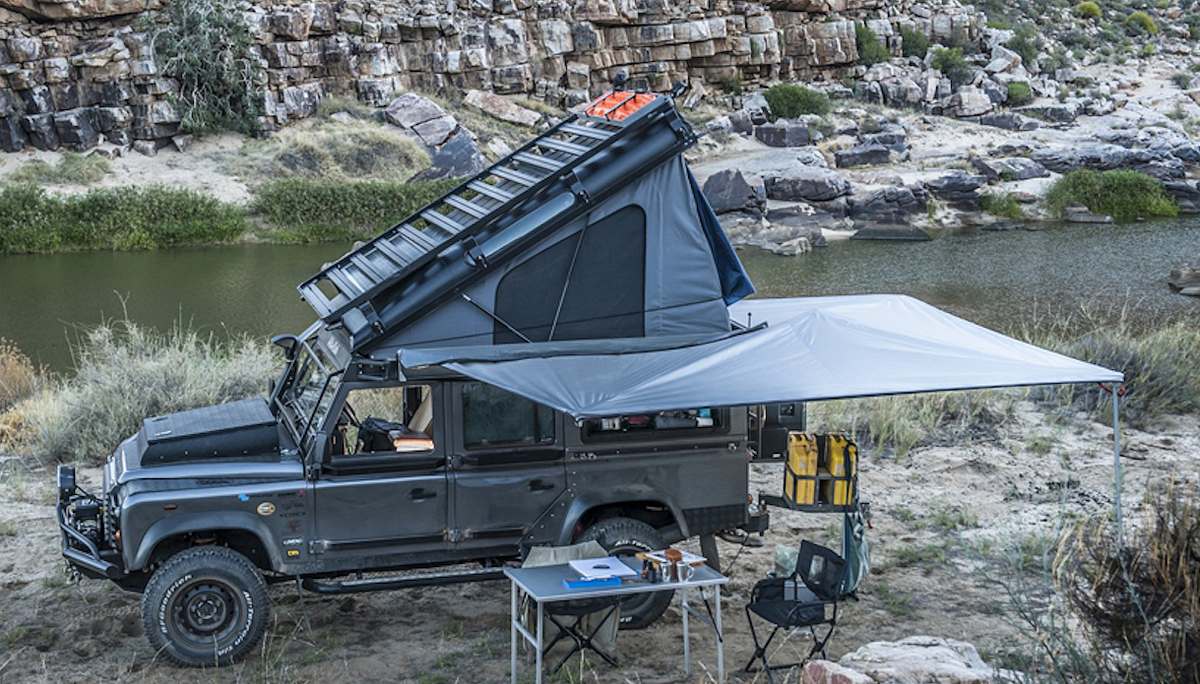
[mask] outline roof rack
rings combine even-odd
[[[611,93],[596,102],[619,100],[620,106],[604,108],[598,116],[589,113],[598,109],[594,104],[585,115],[572,115],[372,240],[325,266],[319,273],[298,286],[300,294],[328,324],[345,314],[431,263],[448,248],[460,242],[472,247],[467,241],[497,225],[502,218],[514,214],[552,185],[568,177],[602,151],[652,122],[659,110],[670,111],[670,98],[643,94]]]

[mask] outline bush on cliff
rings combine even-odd
[[[362,180],[405,180],[430,166],[430,156],[421,145],[396,127],[368,121],[353,120],[344,122],[318,119],[287,128],[265,140],[252,140],[243,145],[234,162],[235,169],[249,179],[276,179],[294,177],[345,181]]]
[[[805,115],[814,115],[823,116],[828,114],[832,108],[827,94],[806,87],[793,84],[778,84],[765,91],[764,96],[770,108],[772,116],[776,118],[790,119]]]
[[[261,97],[257,96],[260,69],[254,39],[243,15],[235,3],[206,0],[173,0],[166,4],[161,23],[146,24],[156,60],[162,74],[179,81],[178,95],[174,99],[185,130],[196,132],[231,130],[249,133],[256,129],[256,119],[261,111]]]
[[[1038,30],[1033,24],[1025,23],[1015,29],[1013,37],[1006,42],[1005,46],[1020,55],[1024,64],[1028,66],[1036,63],[1043,47],[1043,43]]]
[[[1007,86],[1007,105],[1018,107],[1031,103],[1034,98],[1032,90],[1029,84],[1021,82],[1010,82]]]
[[[256,189],[251,209],[262,217],[270,229],[277,231],[276,237],[285,241],[314,242],[371,237],[403,219],[457,185],[458,180],[400,182],[396,181],[362,181],[352,182],[293,178],[269,182]]]
[[[1084,19],[1091,20],[1098,20],[1102,18],[1102,11],[1100,7],[1097,3],[1090,0],[1086,0],[1074,6],[1076,15]]]
[[[889,50],[879,39],[877,35],[864,23],[856,23],[855,28],[857,49],[860,63],[870,65],[888,61],[891,57]]]
[[[930,65],[939,71],[949,79],[956,88],[971,81],[974,76],[974,70],[964,57],[961,48],[936,48]]]
[[[1172,217],[1178,215],[1178,207],[1173,199],[1167,194],[1159,181],[1143,173],[1127,170],[1113,170],[1101,172],[1083,169],[1068,173],[1054,182],[1045,199],[1046,207],[1055,215],[1061,217],[1069,206],[1083,205],[1093,212],[1108,215],[1119,221],[1131,221],[1139,218]]]
[[[906,57],[917,57],[923,59],[928,51],[930,43],[928,38],[924,32],[915,28],[901,27],[902,47],[902,54]]]
[[[244,233],[249,228],[242,209],[194,191],[156,186],[97,189],[81,195],[56,197],[33,185],[14,184],[0,190],[0,253],[37,253],[93,249],[141,249],[196,244],[208,244],[231,241]]]
[[[1126,18],[1124,22],[1126,29],[1135,34],[1140,35],[1155,35],[1159,33],[1159,28],[1154,20],[1147,12],[1141,10],[1137,10],[1130,13]]]

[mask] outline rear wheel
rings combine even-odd
[[[156,651],[175,663],[191,667],[224,665],[234,662],[252,650],[264,634],[269,618],[270,606],[265,583],[257,568],[244,556],[228,548],[219,546],[202,546],[185,550],[169,558],[152,576],[142,597],[143,626],[148,639]]]
[[[666,547],[666,543],[656,529],[643,521],[622,517],[614,517],[597,521],[587,528],[576,541],[596,541],[610,553],[630,555],[638,552],[660,550]],[[620,612],[621,629],[639,629],[647,627],[657,620],[669,606],[673,597],[673,591],[636,594],[622,601]]]

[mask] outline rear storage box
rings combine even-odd
[[[790,432],[788,438],[788,451],[785,465],[782,497],[763,496],[767,503],[792,509],[817,512],[851,510],[857,502],[857,476],[858,454],[857,445],[844,434],[815,434],[800,432]]]

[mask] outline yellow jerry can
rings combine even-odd
[[[837,479],[832,481],[832,496],[828,502],[838,506],[847,506],[853,503],[855,495],[853,484],[856,478],[857,460],[857,445],[844,435],[831,435],[826,436],[827,462],[830,474]]]
[[[812,505],[816,503],[816,480],[819,457],[819,451],[815,435],[799,432],[790,432],[788,438],[788,457],[784,483],[785,496],[797,505]]]

